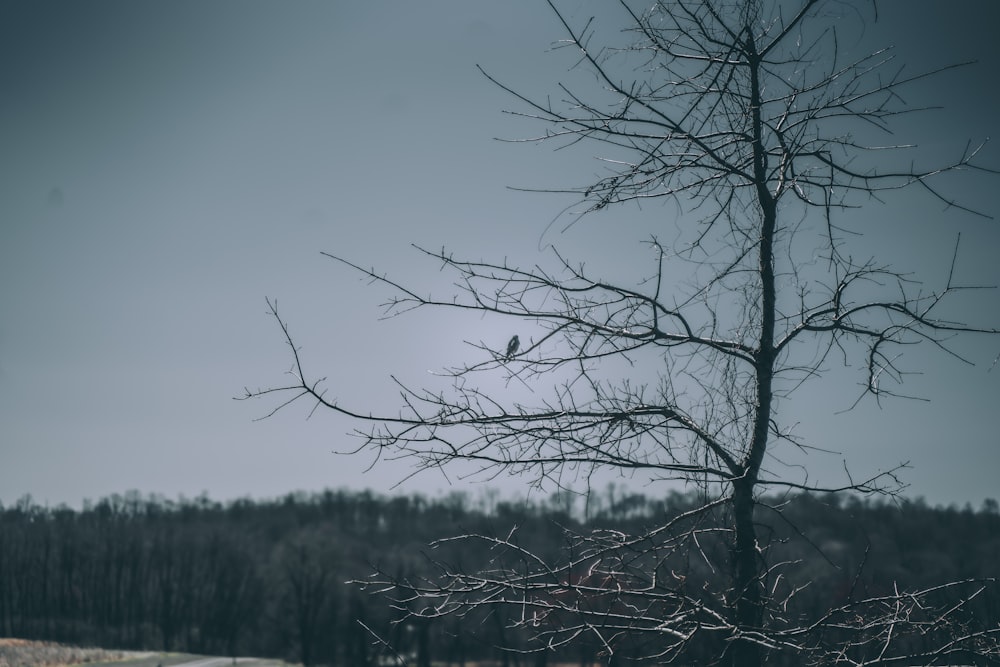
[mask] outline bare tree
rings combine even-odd
[[[539,335],[470,345],[472,360],[447,370],[448,387],[419,388],[398,381],[404,407],[397,413],[377,414],[327,398],[325,382],[310,375],[275,302],[268,301],[294,357],[290,384],[246,393],[246,398],[279,396],[277,410],[302,399],[361,423],[363,449],[412,459],[420,470],[468,462],[487,475],[520,474],[538,482],[577,483],[607,469],[656,481],[680,481],[701,488],[704,503],[638,536],[605,530],[571,537],[559,557],[537,554],[513,532],[505,537],[463,536],[490,541],[496,560],[473,572],[446,567],[420,581],[393,582],[399,602],[418,615],[473,614],[501,605],[524,650],[549,650],[588,639],[609,661],[627,658],[684,664],[944,664],[961,656],[1000,656],[997,628],[977,628],[969,608],[987,583],[959,582],[924,591],[887,590],[866,598],[855,591],[820,612],[797,605],[797,594],[807,583],[760,538],[759,524],[766,494],[798,490],[897,494],[897,469],[823,488],[777,464],[784,453],[810,448],[793,434],[782,405],[803,382],[822,379],[829,364],[842,363],[864,373],[860,400],[900,395],[902,349],[922,341],[957,356],[957,334],[997,334],[998,329],[953,321],[948,303],[963,287],[954,276],[958,247],[942,259],[952,267],[945,282],[931,290],[875,259],[859,258],[850,224],[850,210],[909,186],[948,206],[979,216],[948,198],[935,178],[948,170],[979,169],[971,145],[953,162],[920,168],[899,155],[907,146],[875,144],[896,116],[912,112],[899,95],[908,85],[944,70],[905,77],[885,50],[850,58],[840,51],[837,17],[876,9],[838,0],[665,0],[644,4],[620,2],[629,31],[605,36],[592,21],[577,26],[550,1],[569,47],[600,84],[583,90],[561,85],[560,101],[532,99],[486,74],[520,102],[517,113],[546,125],[539,139],[565,146],[587,141],[605,149],[605,176],[566,191],[579,197],[584,214],[631,202],[666,199],[681,213],[669,243],[650,239],[655,258],[644,280],[628,285],[608,283],[557,251],[550,267],[458,259],[446,252],[421,251],[453,275],[457,291],[440,299],[341,257],[331,257],[390,290],[389,315],[425,308],[451,309],[527,322]],[[534,404],[517,403],[484,389],[479,379],[498,376],[531,387]]]

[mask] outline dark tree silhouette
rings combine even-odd
[[[979,628],[947,591],[972,601],[983,585],[961,582],[863,596],[853,587],[824,610],[800,610],[795,601],[806,582],[794,563],[779,560],[759,525],[764,492],[793,490],[895,495],[900,485],[896,469],[822,488],[776,464],[784,450],[809,448],[795,437],[782,404],[806,381],[821,381],[828,365],[840,359],[864,373],[862,400],[896,396],[905,373],[899,354],[914,343],[926,342],[958,356],[957,335],[999,333],[994,326],[954,322],[948,304],[964,287],[955,276],[958,247],[941,257],[952,268],[943,284],[928,290],[900,271],[857,253],[849,212],[890,192],[910,188],[974,216],[939,188],[937,177],[947,171],[977,169],[977,148],[968,148],[954,162],[921,167],[900,156],[903,146],[878,146],[865,138],[888,132],[894,117],[914,111],[901,101],[906,86],[939,72],[904,77],[881,52],[849,59],[839,49],[842,17],[875,8],[837,0],[667,0],[643,4],[621,1],[627,41],[615,43],[617,26],[575,25],[550,1],[569,47],[598,82],[589,90],[560,86],[560,101],[530,97],[486,74],[521,103],[517,113],[548,125],[542,139],[564,146],[586,141],[606,150],[606,175],[570,191],[589,213],[630,202],[671,201],[683,212],[669,241],[649,240],[655,255],[647,279],[630,285],[608,282],[555,250],[553,266],[524,268],[508,261],[465,261],[445,252],[419,250],[453,276],[458,292],[439,297],[341,257],[330,257],[393,293],[386,306],[392,315],[430,307],[507,318],[542,333],[499,350],[484,343],[470,343],[471,360],[447,371],[452,385],[425,389],[400,382],[403,406],[398,412],[377,413],[328,398],[325,382],[306,371],[305,360],[275,302],[268,302],[293,356],[290,384],[245,393],[247,398],[278,397],[277,410],[302,400],[362,424],[363,448],[433,469],[465,461],[489,476],[508,473],[558,485],[610,469],[656,482],[681,481],[701,488],[703,503],[636,534],[610,529],[570,534],[558,554],[538,553],[517,536],[465,535],[489,543],[493,557],[478,570],[449,567],[420,580],[376,577],[376,587],[396,586],[400,603],[420,617],[471,614],[488,607],[509,623],[509,644],[544,651],[586,639],[607,659],[716,664],[936,664],[972,656],[999,656],[996,628]],[[478,380],[499,376],[529,385],[536,404],[514,403]],[[685,265],[685,279],[679,282],[668,266]]]

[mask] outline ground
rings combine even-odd
[[[60,667],[85,663],[90,667],[182,667],[224,667],[233,663],[232,659],[173,653],[124,651],[69,646],[56,643],[7,638],[0,638],[0,667]],[[288,667],[282,661],[250,658],[238,658],[239,667]]]

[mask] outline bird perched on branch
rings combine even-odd
[[[507,347],[506,354],[506,358],[511,359],[517,353],[520,344],[518,335],[514,335],[510,340]]]

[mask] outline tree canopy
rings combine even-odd
[[[442,251],[419,250],[452,278],[454,290],[440,296],[347,258],[328,256],[391,293],[385,307],[390,318],[424,308],[520,322],[538,333],[514,344],[473,342],[440,385],[419,386],[393,377],[402,398],[398,412],[333,399],[322,376],[313,375],[275,301],[268,302],[292,354],[291,383],[246,393],[247,398],[279,397],[275,411],[300,400],[354,421],[362,450],[413,461],[418,470],[472,464],[486,477],[514,473],[541,485],[583,484],[605,469],[653,483],[681,482],[700,491],[702,504],[636,533],[614,528],[575,533],[570,553],[538,553],[516,537],[462,533],[466,540],[488,544],[496,555],[479,570],[440,564],[438,576],[414,579],[384,571],[377,585],[397,589],[399,602],[416,620],[461,616],[487,609],[503,615],[511,631],[529,635],[538,654],[593,640],[610,659],[719,663],[736,665],[900,663],[999,653],[996,630],[973,628],[933,601],[939,588],[864,596],[855,591],[818,613],[794,612],[798,564],[782,559],[759,525],[763,494],[786,490],[896,495],[902,485],[895,469],[857,477],[848,466],[839,485],[816,484],[808,466],[785,466],[785,454],[814,446],[797,438],[788,402],[804,383],[823,382],[831,364],[842,363],[862,373],[861,401],[899,396],[907,370],[901,352],[923,342],[961,358],[961,336],[1000,333],[993,322],[956,322],[947,304],[961,291],[975,289],[956,280],[957,246],[942,253],[951,270],[941,284],[927,287],[857,246],[850,213],[896,191],[912,189],[963,214],[978,215],[950,197],[938,178],[947,171],[985,170],[972,143],[956,159],[930,165],[907,160],[905,143],[882,144],[901,115],[913,113],[902,97],[907,87],[950,68],[908,76],[880,50],[860,55],[842,49],[843,32],[875,15],[876,6],[830,0],[669,0],[643,4],[621,0],[622,26],[572,21],[556,2],[548,2],[589,83],[557,84],[555,95],[536,98],[486,73],[517,102],[514,112],[545,128],[531,140],[600,150],[605,173],[566,192],[577,197],[583,215],[635,204],[667,203],[680,214],[645,244],[654,250],[644,277],[631,283],[607,280],[557,249],[551,265],[524,266],[513,260],[468,260]],[[524,400],[496,388],[495,379],[530,390]]]

